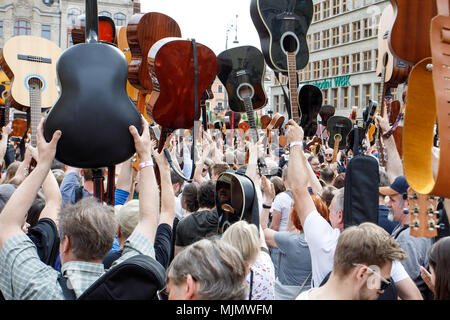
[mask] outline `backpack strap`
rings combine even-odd
[[[73,289],[69,289],[67,285],[67,280],[65,277],[64,278],[60,272],[57,279],[57,280],[59,283],[62,289],[62,290],[65,300],[77,300],[77,298]]]

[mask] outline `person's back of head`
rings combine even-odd
[[[84,177],[84,181],[93,181],[94,177],[94,170],[92,169],[82,169],[83,177]],[[105,168],[101,168],[101,175],[104,176],[106,172],[106,170]]]
[[[332,183],[335,176],[335,174],[333,170],[329,167],[326,167],[320,170],[320,179],[322,179],[326,184],[330,184]]]
[[[333,274],[344,279],[355,266],[355,264],[360,264],[368,266],[376,266],[380,269],[384,267],[387,263],[397,260],[403,260],[407,257],[405,252],[397,241],[393,238],[382,228],[370,222],[366,222],[356,226],[352,226],[347,228],[340,234],[334,256]]]
[[[69,240],[73,256],[76,260],[87,261],[103,260],[105,256],[112,247],[117,226],[113,208],[102,204],[93,197],[87,197],[82,199],[73,205],[66,205],[61,211],[59,215],[59,228],[61,241],[65,241],[66,236]]]
[[[335,191],[338,190],[336,187],[328,185],[328,186],[323,187],[322,191],[320,195],[321,199],[326,202],[327,207],[329,207],[334,196]]]
[[[229,244],[216,238],[211,238],[198,241],[187,247],[177,255],[167,269],[166,278],[167,288],[169,291],[169,299],[178,300],[192,299],[213,300],[244,300],[248,294],[248,286],[246,282],[246,270],[244,261],[239,251]],[[180,290],[180,286],[189,286],[194,280],[198,287],[191,294],[185,292],[189,290]]]
[[[176,174],[174,170],[171,169],[170,171],[171,177],[171,181],[172,185],[174,185],[178,183],[181,187],[184,183],[184,181],[182,177],[179,176],[181,175]]]
[[[429,250],[429,263],[432,275],[434,274],[434,300],[450,300],[450,237],[448,236],[438,240]]]
[[[20,161],[13,161],[8,167],[6,171],[6,173],[2,181],[3,184],[9,184],[14,177],[21,163]]]
[[[345,186],[345,173],[340,173],[334,178],[333,185],[335,187],[338,189],[344,188]]]
[[[225,172],[230,169],[230,166],[226,163],[214,163],[210,168],[210,172],[209,172],[211,179],[217,180],[218,176],[222,173]]]
[[[117,221],[118,225],[120,228],[120,237],[125,240],[131,235],[139,221],[139,200],[134,199],[125,203],[124,205],[118,206],[115,209],[115,214]]]
[[[216,185],[215,181],[211,180],[199,184],[198,189],[198,193],[197,197],[198,203],[199,208],[204,208],[213,209],[215,206],[215,191]]]
[[[281,178],[277,176],[272,176],[270,179],[270,180],[273,184],[274,185],[275,195],[279,195],[278,194],[283,192],[286,191],[286,188],[283,182],[282,178]]]
[[[192,183],[191,184],[187,184],[184,188],[182,192],[182,199],[181,197],[182,206],[184,209],[191,213],[197,211],[199,207],[198,200],[198,187],[196,184]]]
[[[257,257],[260,251],[260,242],[258,230],[256,226],[245,221],[241,220],[232,224],[226,229],[221,238],[221,240],[226,242],[230,244],[237,249],[242,255],[244,260],[248,265],[248,267],[253,264]]]

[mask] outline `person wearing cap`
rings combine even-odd
[[[417,237],[411,236],[409,231],[410,215],[403,210],[409,206],[407,194],[409,186],[405,176],[398,176],[390,186],[378,188],[381,195],[390,197],[387,206],[392,212],[394,221],[399,222],[399,225],[392,231],[391,236],[398,241],[402,248],[407,253],[408,259],[401,261],[407,273],[415,283],[419,289],[424,299],[431,299],[431,292],[423,280],[420,275],[420,266],[428,267],[427,253],[432,244],[432,239],[424,237]]]

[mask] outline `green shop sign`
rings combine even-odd
[[[341,76],[333,78],[329,79],[326,79],[322,81],[316,81],[312,83],[311,84],[316,86],[321,89],[335,88],[338,87],[346,87],[351,85],[350,82],[350,76]],[[306,82],[305,84],[310,84],[310,82]]]

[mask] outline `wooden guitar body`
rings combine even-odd
[[[395,14],[394,9],[392,5],[388,5],[384,10],[381,16],[379,25],[378,36],[378,47],[379,57],[377,65],[376,73],[378,77],[381,77],[383,72],[383,67],[385,67],[385,78],[384,82],[391,86],[396,87],[397,85],[406,81],[413,65],[409,62],[401,59],[391,51],[389,44],[391,32],[394,24]]]
[[[260,38],[261,46],[266,62],[271,69],[279,71],[286,74],[288,71],[288,67],[286,59],[286,51],[295,51],[296,65],[298,69],[303,69],[307,64],[309,60],[309,51],[306,40],[306,35],[312,20],[313,10],[313,5],[312,0],[251,0],[250,9],[251,18],[256,28]]]
[[[31,79],[37,79],[41,82],[40,95],[42,109],[46,109],[52,107],[59,95],[57,87],[56,63],[61,54],[61,49],[52,41],[42,38],[31,36],[16,36],[8,40],[4,46],[0,56],[0,64],[8,78],[11,79],[10,93],[8,99],[11,106],[21,111],[27,111],[30,105],[29,84]]]
[[[4,71],[0,68],[0,105],[5,105],[6,103],[7,95],[10,93],[8,92],[10,85],[10,81],[8,77],[6,75]],[[0,51],[1,53],[1,48]]]
[[[322,106],[322,92],[317,86],[311,85],[305,85],[300,89],[299,96],[299,102],[301,110],[302,115],[301,122],[301,127],[303,128],[305,137],[309,137],[314,136],[317,130],[317,117],[319,113]]]
[[[57,70],[61,85],[61,95],[49,114],[45,123],[44,132],[45,139],[49,142],[55,130],[62,130],[62,135],[57,145],[56,158],[60,161],[68,165],[80,168],[94,168],[109,167],[131,158],[135,152],[134,142],[129,130],[129,125],[134,125],[141,134],[143,129],[140,114],[128,96],[126,90],[126,85],[128,65],[123,52],[114,46],[96,41],[97,27],[97,1],[86,0],[86,34],[91,36],[86,39],[87,43],[75,45],[65,50],[58,61]]]
[[[328,143],[329,147],[335,147],[335,140],[338,140],[337,149],[342,151],[346,146],[346,140],[348,135],[352,129],[352,121],[348,117],[338,116],[333,116],[328,120],[327,125],[327,129],[329,137]]]
[[[264,89],[264,84],[265,66],[264,57],[258,49],[252,46],[241,46],[224,51],[217,56],[218,64],[218,68],[217,75],[219,79],[224,85],[227,91],[230,109],[235,112],[246,113],[246,108],[240,90],[243,89],[250,90],[251,101],[253,110],[258,110],[265,106],[267,102],[267,98]]]
[[[148,71],[148,54],[151,47],[158,41],[164,38],[173,37],[181,37],[181,31],[176,21],[170,17],[161,13],[151,12],[147,13],[142,13],[134,14],[130,19],[127,25],[127,40],[132,56],[128,68],[128,79],[133,86],[140,90],[146,90],[150,93],[153,87],[152,79]]]
[[[148,54],[148,69],[153,81],[153,90],[150,96],[147,112],[153,120],[164,128],[177,129],[190,129],[194,126],[194,121],[199,120],[201,112],[199,105],[197,117],[195,117],[195,106],[194,79],[195,71],[192,41],[175,38],[166,38],[157,41]],[[212,50],[197,42],[198,78],[197,102],[200,103],[202,95],[214,80],[217,72],[217,61],[216,56]]]
[[[393,7],[395,20],[390,37],[389,45],[393,54],[406,61],[415,64],[423,59],[431,56],[430,37],[430,33],[431,19],[437,15],[437,10],[436,1],[410,0],[390,0]]]
[[[132,57],[130,49],[128,45],[127,36],[127,28],[126,26],[122,26],[120,27],[116,27],[116,41],[115,41],[118,47],[124,54],[127,60],[128,65],[131,61],[131,57]],[[126,90],[127,90],[128,95],[132,101],[137,105],[139,90],[130,84],[129,80],[127,80]]]

